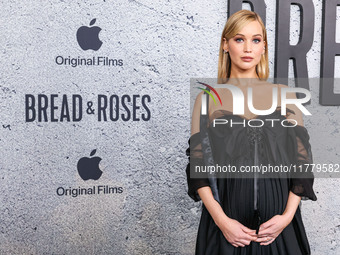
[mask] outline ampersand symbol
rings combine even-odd
[[[93,103],[92,101],[88,101],[87,104],[87,111],[86,109],[87,114],[94,114],[94,111],[96,110],[92,109]]]

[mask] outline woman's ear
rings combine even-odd
[[[264,43],[263,52],[262,50],[262,55],[265,54],[265,48],[267,47],[265,41],[263,41]]]
[[[224,43],[223,46],[224,51],[228,51],[228,40],[227,42],[226,38],[223,38]]]

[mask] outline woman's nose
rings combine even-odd
[[[252,51],[252,47],[250,42],[246,41],[244,44],[244,51],[247,52],[251,52]]]

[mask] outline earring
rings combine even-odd
[[[225,55],[227,53],[229,52],[226,50],[224,50]]]

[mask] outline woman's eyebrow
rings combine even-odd
[[[262,38],[262,35],[260,34],[257,34],[253,35],[253,37],[256,36],[261,36]],[[235,35],[239,35],[244,36],[243,34],[238,33]]]

